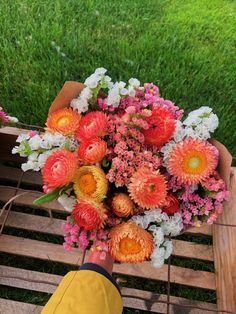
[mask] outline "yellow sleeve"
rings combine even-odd
[[[122,299],[118,288],[110,275],[101,267],[95,264],[88,263],[83,265],[81,270],[69,272],[62,280],[58,287],[45,306],[40,314],[121,314],[123,309]]]

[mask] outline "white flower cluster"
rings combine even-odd
[[[82,113],[88,111],[89,105],[89,101],[93,96],[93,91],[100,87],[104,88],[108,87],[108,88],[112,86],[113,84],[110,77],[104,74],[108,71],[104,68],[97,68],[94,73],[87,78],[84,83],[86,86],[81,92],[78,98],[72,100],[70,106],[79,113]]]
[[[28,157],[27,162],[22,164],[21,167],[23,171],[31,170],[38,171],[44,166],[46,160],[51,153],[59,149],[67,146],[70,150],[74,150],[75,144],[71,140],[62,135],[58,133],[53,134],[48,132],[46,132],[42,135],[37,134],[33,134],[33,136],[30,136],[30,132],[28,133],[20,134],[17,139],[16,142],[20,143],[20,146],[15,146],[12,150],[13,155],[17,153],[22,157]]]
[[[18,118],[10,116],[7,116],[8,119],[10,123],[18,123],[19,122]]]
[[[65,192],[60,196],[58,198],[58,202],[64,207],[66,211],[70,212],[74,209],[73,208],[77,201],[75,197],[73,196],[71,196],[67,194],[68,193],[70,193],[69,189],[66,194]]]
[[[100,88],[108,88],[108,94],[106,100],[105,100],[108,106],[111,105],[115,107],[119,107],[121,96],[135,96],[136,90],[140,88],[140,82],[136,78],[132,78],[129,80],[129,84],[126,88],[126,83],[121,81],[113,83],[110,77],[104,74],[108,71],[106,69],[101,67],[96,69],[94,73],[87,78],[84,83],[86,86],[81,92],[78,98],[72,100],[70,106],[79,113],[82,113],[87,111],[89,107],[89,100],[93,98],[96,94]]]
[[[126,83],[122,81],[114,83],[109,89],[108,94],[108,96],[106,100],[106,103],[115,107],[118,107],[120,103],[121,96],[125,96],[125,95],[134,97],[137,89],[140,87],[140,81],[134,78],[132,78],[129,80],[129,84],[126,89]]]
[[[164,213],[159,209],[154,210],[146,211],[143,216],[139,215],[132,217],[131,220],[144,229],[148,229],[151,233],[152,232],[154,244],[155,247],[151,256],[151,261],[154,267],[159,268],[164,264],[164,260],[168,258],[171,254],[173,249],[172,241],[165,239],[165,236],[176,236],[180,233],[183,228],[182,218],[180,214],[176,213],[170,217],[165,213]]]
[[[177,142],[181,141],[184,137],[190,137],[195,139],[206,140],[211,137],[211,133],[213,133],[219,125],[219,121],[217,115],[213,113],[212,108],[205,106],[203,106],[198,109],[191,112],[189,114],[186,119],[182,122],[178,121],[177,125],[176,126],[176,130],[174,136],[174,140]]]

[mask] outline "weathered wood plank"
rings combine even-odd
[[[215,277],[213,273],[202,271],[197,271],[190,269],[174,266],[170,266],[171,275],[170,276],[170,282],[186,285],[193,287],[203,288],[208,289],[215,290]],[[140,264],[114,264],[114,272],[120,274],[124,274],[133,276],[140,277],[153,280],[168,281],[168,265],[163,265],[161,269],[154,269],[150,262],[144,262]]]
[[[18,212],[10,211],[10,212],[5,225],[10,227],[34,231],[51,234],[54,235],[59,235],[63,236],[63,232],[61,228],[61,224],[65,221],[64,220],[47,217],[32,215]],[[0,217],[0,226],[3,221],[6,213],[6,212]]]
[[[43,308],[42,306],[15,301],[0,298],[0,313],[3,314],[14,314],[12,313],[21,314],[40,314]]]
[[[210,261],[213,261],[213,249],[211,245],[207,245],[199,244],[191,242],[176,240],[173,239],[173,247],[174,245],[173,255],[181,257],[192,258]]]
[[[0,182],[7,182],[16,183],[18,180],[22,172],[22,170],[18,168],[4,166],[0,166]],[[21,182],[29,185],[40,186],[42,186],[42,179],[41,172],[26,171],[24,174],[23,178]]]
[[[59,284],[63,276],[61,276],[33,271],[17,268],[5,266],[2,265],[0,269],[0,284],[3,285],[14,287],[31,290],[40,292],[53,293]]]
[[[32,204],[35,199],[45,194],[41,193],[43,192],[31,191],[32,190],[19,189],[17,193],[17,195],[19,195],[27,192],[28,193],[21,196],[20,196],[14,200],[14,204],[16,205],[23,206],[27,206],[33,208],[38,208],[43,209],[48,211],[50,210],[58,212],[65,212],[64,208],[59,204],[57,200],[55,200],[51,202],[39,205],[34,205]],[[4,202],[5,203],[11,198],[15,195],[15,188],[10,187],[0,186],[0,201]]]
[[[167,305],[162,303],[167,301],[167,296],[162,294],[152,293],[152,292],[135,289],[126,288],[122,288],[121,291],[124,304],[125,307],[151,311],[149,312],[167,313]],[[170,314],[182,314],[186,313],[191,314],[196,314],[209,313],[216,314],[215,310],[217,309],[216,304],[208,303],[199,301],[189,300],[188,299],[170,296],[170,302],[176,305],[170,305],[170,309],[169,307]],[[196,309],[197,307],[203,309]]]
[[[27,214],[16,212],[10,212],[6,224],[6,226],[23,229],[40,232],[51,234],[60,235],[62,236],[63,234],[61,227],[63,220],[58,219]],[[173,240],[174,248],[173,255],[178,256],[189,258],[201,259],[202,260],[213,261],[213,253],[212,246],[205,245],[184,241],[177,240]],[[0,218],[0,225],[3,220],[5,215],[3,214]]]
[[[72,249],[72,251],[68,252],[65,251],[62,245],[33,240],[25,238],[6,235],[2,234],[0,237],[0,251],[28,257],[33,257],[45,260],[54,261],[76,265],[81,265],[82,259],[82,255],[83,255],[81,251],[77,249]]]
[[[62,278],[62,276],[55,275],[26,270],[12,267],[2,266],[0,273],[0,283],[8,286],[12,286],[20,288],[49,293],[53,293],[60,282]],[[130,308],[145,310],[152,311],[150,312],[166,313],[167,305],[161,302],[166,302],[168,296],[164,295],[135,289],[125,288],[121,288],[122,297],[123,297],[124,306]],[[208,309],[213,311],[216,310],[216,305],[214,304],[190,300],[183,298],[175,297],[171,296],[169,301],[177,305],[170,305],[170,313],[176,313],[177,309],[179,311],[188,309],[190,314],[202,314],[202,310],[195,309],[191,309],[191,306],[196,307],[200,307],[204,309]],[[188,306],[190,307],[183,307]]]
[[[70,252],[66,252],[61,245],[49,243],[23,238],[6,235],[1,235],[0,242],[0,251],[14,254],[38,258],[46,260],[55,261],[64,263],[80,265],[82,260],[82,253],[78,249],[74,249]],[[215,277],[213,273],[202,271],[197,271],[175,266],[171,266],[171,282],[200,288],[204,288],[214,290],[215,288]],[[157,280],[168,281],[167,274],[168,265],[164,265],[161,269],[153,269],[153,267],[148,261],[141,264],[114,264],[114,273],[122,274]]]
[[[213,229],[213,243],[215,263],[216,275],[217,299],[218,309],[221,310],[236,312],[236,269],[235,265],[236,261],[236,227],[224,226],[214,224]],[[232,225],[236,225],[236,168],[233,168],[231,177],[230,182],[231,198],[229,202],[225,203],[224,210],[219,217],[217,222],[220,223]]]
[[[212,225],[203,225],[205,226],[191,228],[186,231],[186,234],[199,235],[203,235],[212,236]]]

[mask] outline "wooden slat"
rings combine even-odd
[[[214,261],[213,254],[213,249],[211,245],[207,245],[199,244],[191,242],[176,240],[172,240],[174,247],[173,255],[181,257],[192,258],[210,261]]]
[[[2,266],[2,268],[0,271],[0,283],[8,286],[12,286],[20,288],[49,293],[53,293],[60,282],[63,276],[54,275],[10,267]],[[165,295],[135,289],[125,288],[121,288],[122,298],[123,298],[124,306],[135,309],[146,310],[153,312],[166,313],[167,305],[160,302],[167,302],[167,296]],[[171,313],[176,313],[176,310],[183,311],[187,309],[190,310],[188,313],[195,314],[202,314],[202,310],[181,307],[177,305],[190,306],[199,307],[211,310],[216,310],[216,305],[208,303],[190,300],[183,298],[175,297],[171,296],[169,301],[177,304],[170,306]]]
[[[22,170],[18,168],[4,166],[0,166],[0,182],[7,182],[16,183],[21,175],[22,174]],[[22,183],[26,184],[30,184],[36,186],[42,186],[42,179],[41,172],[31,171],[26,171],[23,176]]]
[[[174,266],[170,266],[171,272],[170,282],[186,285],[193,287],[215,290],[215,278],[214,274],[209,272],[203,271],[197,271],[190,269]],[[150,262],[144,262],[140,264],[114,264],[114,272],[119,274],[123,274],[150,279],[164,281],[168,281],[168,265],[163,265],[161,269],[154,269]]]
[[[82,259],[82,252],[77,249],[72,249],[72,251],[68,252],[65,251],[62,245],[33,240],[25,238],[18,237],[1,234],[0,239],[0,251],[28,257],[33,257],[45,260],[54,261],[76,265],[81,265]]]
[[[32,204],[35,199],[45,194],[39,192],[22,189],[18,189],[17,195],[28,192],[27,193],[29,194],[25,194],[21,196],[20,196],[14,200],[14,204],[16,205],[23,206],[27,206],[33,208],[38,208],[43,209],[48,211],[50,210],[60,212],[65,212],[65,209],[59,204],[57,200],[55,200],[51,202],[39,205],[34,205]],[[5,203],[11,198],[15,195],[15,189],[11,187],[0,186],[0,201],[4,202]]]
[[[43,308],[42,306],[31,304],[15,301],[4,299],[1,298],[0,301],[0,313],[3,314],[14,314],[12,313],[21,314],[40,314]]]
[[[167,312],[167,306],[161,302],[167,302],[167,296],[162,294],[158,294],[147,291],[137,290],[139,289],[122,288],[121,290],[123,302],[125,307],[151,311],[149,312],[154,312],[166,314]],[[170,314],[201,314],[206,313],[216,314],[215,309],[216,311],[216,304],[209,303],[205,302],[191,300],[183,298],[178,297],[170,296],[170,302],[176,305],[170,305]],[[196,309],[197,307],[203,309]]]
[[[214,225],[213,230],[213,242],[215,263],[216,273],[217,299],[218,309],[228,311],[236,312],[236,269],[235,265],[236,261],[236,227]],[[231,198],[229,202],[225,203],[224,209],[222,213],[219,217],[217,222],[220,223],[232,225],[236,225],[236,168],[233,168],[231,177],[230,182]]]
[[[212,225],[203,225],[205,226],[191,228],[186,231],[186,234],[199,235],[203,235],[212,236]]]
[[[22,229],[39,232],[46,233],[54,235],[63,235],[63,232],[61,228],[61,224],[65,221],[64,220],[52,218],[33,215],[18,212],[10,211],[10,212],[5,225],[9,227],[17,228]],[[0,226],[3,221],[6,213],[6,210],[5,212],[0,218]]]
[[[60,245],[49,243],[23,238],[6,235],[1,235],[0,242],[0,251],[20,255],[38,258],[48,260],[72,264],[76,264],[80,265],[82,257],[82,253],[79,252],[78,249],[74,249],[70,252],[65,252],[62,246]],[[215,277],[213,273],[202,271],[195,271],[193,270],[175,266],[171,266],[171,282],[200,288],[204,288],[214,290],[215,288]],[[153,269],[153,267],[148,261],[141,264],[114,264],[114,272],[121,274],[130,275],[144,278],[164,281],[168,281],[167,274],[168,265],[164,265],[161,269]]]
[[[17,268],[5,266],[1,266],[0,271],[0,284],[3,285],[20,288],[25,289],[53,294],[60,282],[63,276],[61,276],[33,271]]]
[[[33,215],[16,212],[10,212],[6,224],[6,226],[34,231],[58,235],[63,235],[62,228],[61,230],[61,225],[64,220],[56,219],[52,219],[48,217],[44,217]],[[205,245],[184,241],[177,240],[173,240],[174,248],[173,255],[178,256],[189,258],[201,259],[202,260],[213,261],[213,253],[212,246]],[[3,220],[5,215],[3,214],[0,218],[0,225]]]

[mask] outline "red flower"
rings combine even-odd
[[[168,215],[172,215],[176,213],[178,211],[179,207],[179,202],[177,198],[172,194],[168,194],[165,200],[165,205],[161,208],[163,212],[164,212]]]
[[[82,141],[96,137],[102,137],[106,135],[107,134],[107,130],[108,124],[107,117],[103,112],[95,111],[97,112],[92,112],[88,113],[83,117],[81,119],[79,127],[76,132],[75,136],[78,141]]]
[[[104,157],[106,155],[107,145],[105,141],[97,137],[96,137],[92,139],[85,140],[80,144],[78,149],[77,151],[79,159],[88,164],[94,164],[97,162],[101,161]]]
[[[149,129],[143,131],[145,138],[145,143],[148,144],[157,146],[161,146],[169,140],[175,131],[175,120],[172,115],[167,109],[160,107],[156,107],[152,110],[152,114],[151,116],[146,118],[146,122],[147,121],[149,125]]]
[[[66,185],[72,181],[76,173],[77,167],[77,160],[76,156],[72,153],[66,150],[58,150],[48,157],[42,170],[43,181],[46,186],[50,189],[52,189]]]
[[[80,200],[74,207],[72,214],[77,223],[79,227],[83,227],[86,230],[97,230],[103,227],[103,225],[107,217],[106,213],[106,209],[102,203],[98,203],[90,199],[89,200],[85,199],[87,200]]]

